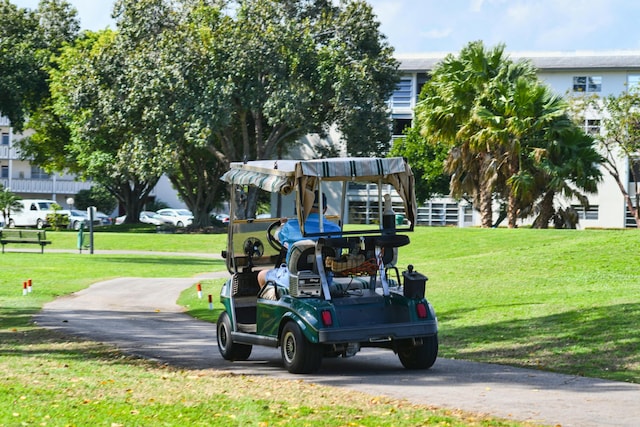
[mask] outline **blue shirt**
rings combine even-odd
[[[284,246],[288,248],[287,257],[287,261],[288,263],[290,253],[289,250],[294,243],[303,239],[298,220],[296,219],[290,219],[282,227],[278,235],[278,239]],[[305,222],[305,232],[310,233],[320,233],[320,215],[317,213],[310,213]],[[323,234],[340,235],[341,231],[340,227],[336,224],[323,218]],[[320,236],[316,236],[312,237],[305,237],[312,240],[317,240]]]

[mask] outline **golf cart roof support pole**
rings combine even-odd
[[[376,261],[378,265],[379,273],[384,296],[389,296],[389,285],[387,279],[383,258],[384,258],[383,250],[380,246],[376,245],[375,250]]]
[[[378,220],[379,228],[382,229],[383,219],[383,205],[382,203],[383,199],[382,194],[382,187],[383,183],[382,179],[379,179],[377,184],[378,190]]]
[[[315,259],[318,271],[320,278],[323,295],[325,300],[330,301],[331,297],[329,286],[325,270],[324,265],[322,254],[322,249],[324,245],[323,239],[321,238],[316,242],[315,249]]]
[[[345,221],[346,205],[347,190],[348,186],[348,180],[347,182],[346,180],[342,182],[342,193],[340,211],[340,227],[342,231],[343,227]],[[346,221],[348,221],[347,217]]]
[[[318,200],[319,222],[319,232],[322,233],[324,232],[324,207],[323,201],[322,180],[320,176],[318,176]]]

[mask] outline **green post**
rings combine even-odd
[[[83,234],[84,224],[81,222],[78,232],[77,239],[77,246],[80,254],[81,252],[82,254],[82,250],[84,243],[84,236]]]

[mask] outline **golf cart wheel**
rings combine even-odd
[[[284,325],[281,337],[281,349],[282,359],[285,367],[290,373],[299,374],[316,372],[320,367],[322,360],[322,349],[320,345],[311,343],[306,339],[297,323],[290,321]]]
[[[407,369],[428,369],[435,363],[438,352],[438,341],[437,334],[429,337],[423,338],[423,342],[420,346],[404,347],[399,349],[398,354],[400,360],[403,366]]]
[[[38,219],[36,223],[36,228],[39,229],[43,229],[44,227],[44,222],[40,219]]]
[[[220,315],[217,322],[217,340],[219,352],[225,360],[236,361],[247,360],[252,352],[252,346],[243,344],[234,343],[231,334],[232,328],[230,319],[227,313],[223,311]]]

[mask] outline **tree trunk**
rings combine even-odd
[[[555,196],[555,191],[547,191],[539,205],[540,207],[540,212],[534,221],[533,228],[544,229],[548,229],[551,220],[554,214],[553,200]]]
[[[491,228],[493,223],[492,198],[492,192],[490,187],[486,181],[480,189],[480,198],[479,196],[480,204],[479,209],[481,220],[481,226],[484,228]]]

